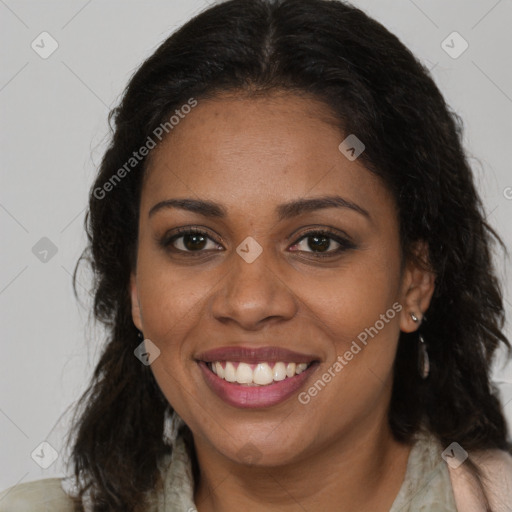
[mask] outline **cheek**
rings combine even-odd
[[[303,274],[296,281],[295,291],[303,303],[307,305],[306,310],[311,312],[327,329],[338,335],[342,340],[349,341],[366,328],[374,325],[381,315],[386,313],[399,298],[400,282],[400,264],[396,252],[390,252],[384,248],[382,250],[365,249],[355,252],[338,267],[329,273],[325,272],[312,275]],[[398,322],[398,315],[393,315],[394,322]]]
[[[336,401],[336,393],[340,393],[350,402],[350,397],[368,393],[367,399],[372,401],[371,395],[378,392],[391,375],[400,330],[399,323],[401,304],[399,303],[400,267],[399,253],[382,243],[381,250],[372,249],[357,252],[343,265],[329,276],[322,279],[305,277],[301,281],[301,296],[310,298],[306,303],[320,329],[331,343],[328,360],[323,371],[330,370],[337,375],[336,384],[331,388],[333,392],[332,399]],[[341,366],[333,367],[339,355],[342,357]]]
[[[171,269],[169,263],[161,263],[159,257],[141,255],[138,265],[139,298],[141,305],[144,330],[144,336],[156,344],[160,351],[159,357],[151,364],[151,369],[160,388],[170,403],[188,423],[196,421],[198,416],[203,421],[207,421],[199,405],[195,406],[197,400],[194,391],[200,386],[200,382],[196,381],[197,375],[192,369],[196,365],[191,356],[200,333],[195,332],[201,321],[201,309],[209,286],[196,272]],[[189,410],[195,410],[194,417],[190,417]]]
[[[143,323],[147,330],[148,337],[152,336],[163,342],[170,339],[179,339],[187,332],[188,326],[196,325],[199,320],[199,312],[202,305],[215,286],[219,279],[216,273],[200,271],[195,266],[185,267],[172,267],[167,259],[149,250],[141,250],[139,257],[137,272],[138,276],[138,290],[141,306]]]
[[[186,423],[195,433],[204,431],[211,422],[217,411],[215,411],[210,403],[204,401],[202,396],[196,393],[196,390],[201,383],[194,380],[194,374],[186,370],[181,366],[176,364],[176,360],[172,355],[171,351],[165,351],[159,358],[155,360],[151,366],[151,370],[160,389],[169,403],[177,412]]]
[[[359,276],[354,273],[344,281],[346,286],[330,295],[330,301],[325,301],[318,311],[318,315],[326,340],[330,341],[329,355],[324,365],[320,368],[303,398],[312,406],[311,416],[319,418],[318,429],[332,428],[335,432],[341,424],[350,424],[356,418],[363,418],[373,413],[387,402],[382,397],[390,392],[393,367],[399,335],[399,313],[401,306],[389,290],[393,288],[384,278],[377,287],[373,277],[367,278],[372,284],[362,284]],[[325,420],[325,410],[335,410],[336,414]],[[329,383],[325,385],[317,384],[319,380]]]

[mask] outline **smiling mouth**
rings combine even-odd
[[[229,405],[239,408],[268,408],[284,402],[293,396],[311,377],[316,372],[322,360],[318,355],[299,352],[276,346],[244,346],[232,344],[211,349],[196,355],[195,359],[203,376],[204,381],[211,391]]]
[[[309,368],[315,362],[306,363],[284,362],[285,361],[271,362],[261,362],[253,364],[235,361],[213,361],[205,363],[209,370],[221,379],[227,382],[237,384],[244,386],[265,386],[288,379],[300,374]]]

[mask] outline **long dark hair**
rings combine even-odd
[[[397,38],[357,8],[335,0],[231,0],[206,9],[165,40],[131,78],[119,106],[111,111],[112,138],[91,191],[85,225],[89,244],[79,261],[88,261],[94,273],[94,317],[107,327],[108,339],[87,391],[82,395],[69,441],[73,440],[72,459],[76,476],[86,477],[82,490],[92,492],[95,512],[110,510],[144,511],[146,493],[160,485],[157,461],[171,449],[162,442],[164,411],[170,408],[148,366],[142,365],[132,352],[140,342],[131,316],[129,277],[136,263],[140,195],[147,157],[127,168],[133,152],[155,137],[155,130],[193,97],[197,101],[227,91],[253,95],[279,90],[309,95],[327,104],[345,134],[354,133],[367,146],[360,158],[393,192],[398,208],[403,258],[414,258],[413,244],[423,239],[429,246],[428,264],[436,275],[436,289],[422,331],[427,342],[432,367],[429,378],[422,382],[416,367],[417,350],[410,334],[401,333],[394,371],[394,385],[388,421],[397,440],[407,442],[423,423],[446,446],[455,440],[468,451],[495,448],[508,450],[506,423],[488,372],[498,345],[511,346],[503,333],[504,313],[501,290],[492,263],[493,244],[504,244],[487,222],[461,142],[461,121],[450,111],[429,73]]]

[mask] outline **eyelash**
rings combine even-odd
[[[347,250],[355,249],[356,245],[348,239],[341,237],[338,233],[325,228],[308,231],[302,234],[291,246],[297,245],[303,240],[316,235],[324,236],[336,242],[341,246],[336,249],[325,253],[310,251],[296,251],[299,252],[306,252],[316,258],[327,258],[335,256]],[[208,235],[208,233],[197,228],[180,228],[171,236],[164,236],[160,241],[161,246],[168,250],[170,246],[173,251],[194,255],[192,257],[202,256],[205,250],[191,251],[186,251],[172,247],[173,242],[184,236],[193,234],[200,235],[220,245],[218,242]]]

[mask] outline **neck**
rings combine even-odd
[[[329,512],[361,511],[389,511],[404,479],[410,447],[395,441],[386,420],[370,428],[360,425],[321,447],[315,447],[315,451],[287,465],[269,467],[262,466],[252,467],[234,463],[222,456],[202,453],[201,446],[196,445],[201,471],[201,476],[194,499],[198,512],[229,512],[241,510],[277,510],[287,512],[318,510]]]

